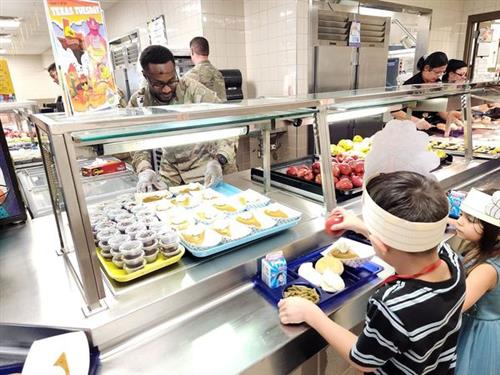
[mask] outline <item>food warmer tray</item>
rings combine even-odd
[[[258,274],[254,276],[253,280],[255,289],[271,303],[275,306],[283,297],[283,293],[289,286],[296,285],[302,285],[316,289],[320,297],[318,305],[320,308],[324,309],[332,305],[336,302],[344,298],[355,290],[375,279],[378,273],[382,271],[383,267],[375,263],[368,261],[361,266],[356,268],[350,267],[344,264],[344,271],[341,276],[345,283],[345,288],[339,292],[331,293],[325,292],[319,287],[314,287],[310,282],[299,276],[297,272],[299,267],[302,263],[309,262],[315,263],[318,259],[322,257],[321,253],[331,245],[329,245],[317,249],[308,254],[298,258],[288,263],[287,276],[287,282],[284,286],[272,289],[270,288],[262,281],[260,273],[260,263]]]
[[[296,159],[289,161],[272,165],[271,170],[271,185],[282,188],[289,191],[297,193],[317,201],[323,201],[323,195],[322,186],[312,181],[307,181],[297,177],[287,175],[286,172],[287,168],[291,166],[304,165],[311,166],[316,160],[317,162],[319,158],[315,156],[307,156],[307,157]],[[348,191],[343,191],[336,189],[336,194],[337,202],[342,202],[362,194],[362,188],[355,188]],[[251,179],[256,181],[263,182],[263,170],[260,168],[251,168]]]
[[[297,219],[277,224],[271,228],[262,230],[258,230],[247,236],[237,240],[228,242],[206,249],[201,249],[193,247],[187,242],[181,239],[181,241],[185,248],[195,257],[205,257],[229,250],[234,250],[240,246],[248,243],[271,235],[285,230],[295,226],[301,220],[301,216]],[[227,183],[220,183],[214,190],[228,197],[239,193],[241,190]]]

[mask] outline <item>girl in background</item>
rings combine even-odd
[[[466,255],[464,261],[467,274],[463,321],[457,348],[457,359],[456,374],[460,375],[473,374],[496,374],[500,369],[500,306],[500,190],[491,195],[472,189],[461,205],[462,215],[456,223],[457,236],[470,242],[474,247]]]

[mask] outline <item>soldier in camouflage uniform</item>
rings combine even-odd
[[[200,37],[195,37],[190,41],[191,58],[195,66],[190,71],[186,73],[185,77],[193,79],[201,83],[208,88],[216,93],[219,98],[224,101],[227,101],[224,79],[220,71],[212,65],[208,59],[209,51],[209,44],[206,38]]]
[[[177,79],[173,56],[167,48],[160,46],[150,46],[143,51],[140,59],[144,75],[149,84],[133,94],[129,102],[129,106],[133,107],[210,102],[220,102],[217,94],[196,81],[188,78]],[[236,172],[236,151],[237,139],[226,139],[214,142],[202,142],[188,145],[164,148],[162,154],[159,173],[169,185],[177,185],[196,181],[201,179],[215,169],[221,169],[226,174]],[[153,186],[158,187],[152,182],[153,177],[151,173],[146,171],[153,169],[149,152],[134,152],[132,164],[139,175],[139,181],[138,190],[149,190]],[[141,182],[141,174],[149,178],[146,184]],[[208,179],[213,182],[214,175]]]

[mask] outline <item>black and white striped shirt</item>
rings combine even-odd
[[[394,281],[381,287],[369,300],[364,329],[350,353],[351,360],[363,367],[377,368],[375,373],[387,375],[400,374],[418,375],[431,374],[453,374],[456,360],[456,345],[461,324],[461,311],[465,296],[465,276],[458,256],[444,243],[439,250],[439,256],[448,264],[452,277],[448,280],[441,282],[428,282],[416,279]]]

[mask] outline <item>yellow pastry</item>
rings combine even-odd
[[[269,216],[274,218],[287,219],[289,216],[279,208],[274,207],[272,208],[266,208],[264,211],[265,214]]]
[[[261,224],[253,214],[246,212],[248,213],[244,213],[236,217],[236,220],[241,223],[247,225],[253,226],[259,228],[261,227]]]
[[[217,224],[213,226],[214,231],[215,231],[221,235],[227,237],[231,237],[231,232],[229,223],[223,222],[219,223],[217,223]]]
[[[185,241],[186,241],[195,245],[199,245],[203,243],[205,238],[205,231],[203,230],[198,233],[183,233],[181,234]]]
[[[239,201],[242,205],[246,205],[248,203],[247,199],[243,196],[241,196],[239,197]]]
[[[224,202],[216,202],[212,205],[219,210],[227,212],[235,212],[238,210],[233,206]]]
[[[147,203],[154,202],[160,200],[164,198],[164,196],[156,195],[150,195],[152,196],[148,196],[142,199],[143,203]]]
[[[175,199],[173,199],[173,202],[175,205],[187,207],[190,203],[190,197],[186,195],[180,195]]]

